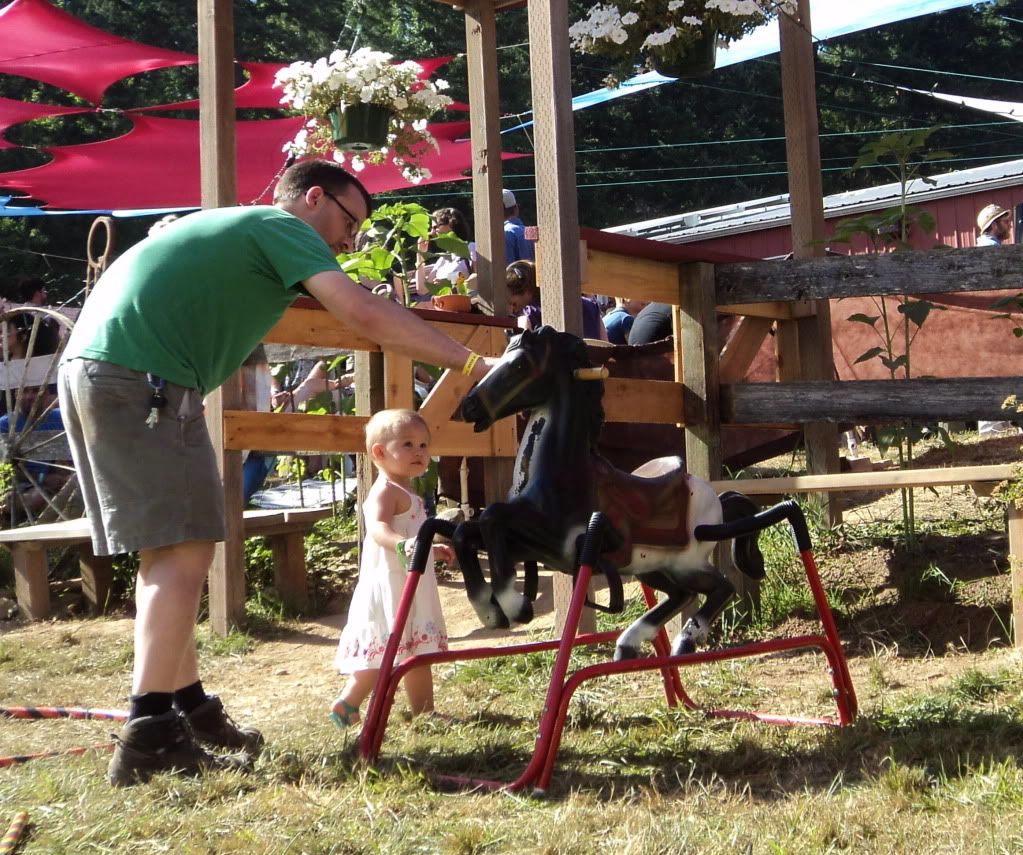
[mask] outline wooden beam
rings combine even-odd
[[[24,616],[31,620],[39,620],[48,616],[50,606],[47,553],[45,548],[33,544],[15,543],[11,545],[12,562],[15,580],[15,596],[19,609]]]
[[[714,303],[713,268],[710,264],[694,263],[681,267],[678,303],[681,313],[681,328],[678,332],[682,342],[682,373],[684,388],[684,410],[689,419],[685,430],[687,471],[707,480],[719,477],[722,463],[720,445],[718,358],[717,321]]]
[[[760,350],[773,325],[773,321],[768,318],[746,316],[742,319],[722,351],[719,367],[719,383],[724,384],[733,384],[743,379]]]
[[[725,424],[772,424],[819,421],[850,423],[967,420],[1003,420],[1007,413],[1000,405],[1009,395],[1017,393],[1023,381],[1020,377],[925,379],[862,381],[818,381],[774,384],[768,383],[735,384],[723,387],[721,397],[721,419]]]
[[[817,312],[816,303],[811,301],[792,301],[788,302],[776,301],[761,303],[738,304],[718,307],[719,314],[760,317],[778,320],[789,320],[807,317],[813,317]]]
[[[203,208],[230,206],[237,202],[236,173],[234,47],[233,7],[231,0],[198,0],[198,49],[201,194]]]
[[[678,295],[678,264],[635,257],[586,247],[587,272],[586,283],[589,292],[652,302],[674,303]]]
[[[384,403],[386,408],[395,409],[412,409],[414,405],[413,362],[410,358],[396,353],[384,353]]]
[[[375,479],[376,472],[369,455],[365,453],[364,424],[372,414],[385,408],[383,389],[384,383],[384,358],[382,353],[357,350],[355,354],[355,384],[356,418],[363,419],[363,427],[357,432],[360,439],[357,449],[353,449],[357,455],[356,460],[357,499],[356,508],[360,551],[366,536],[365,520],[362,511],[362,506]],[[353,441],[349,433],[349,442]]]
[[[535,124],[534,148],[545,155],[535,159],[537,223],[541,237],[537,244],[537,268],[545,323],[558,329],[578,335],[582,334],[578,212],[571,89],[564,83],[570,80],[571,64],[568,31],[568,0],[533,0],[528,6],[532,100]]]
[[[815,85],[815,60],[809,0],[796,0],[794,9],[782,9],[779,16],[781,70],[791,219],[791,238],[794,257],[799,258],[823,257],[825,228]],[[798,360],[794,376],[782,373],[782,379],[820,380],[832,378],[834,373],[830,310],[828,300],[815,303],[813,316],[778,323],[777,334],[780,341],[792,336],[798,343]],[[808,467],[815,473],[837,472],[839,467],[836,428],[832,425],[816,422],[805,425],[804,436]],[[831,524],[841,523],[841,510],[837,501],[829,502],[828,512]]]
[[[1007,509],[1008,523],[1008,541],[1011,579],[1012,623],[1014,639],[1014,643],[1017,648],[1023,648],[1023,511],[1016,501],[1010,501]]]
[[[544,155],[535,159],[537,224],[540,236],[537,246],[537,268],[545,322],[555,328],[582,336],[581,277],[573,116],[571,100],[571,57],[568,32],[568,0],[531,0],[527,7],[530,57],[532,102],[534,119],[534,149]],[[559,629],[564,626],[572,587],[570,576],[558,573],[554,583],[555,621]],[[584,610],[578,632],[591,632],[596,628],[593,610]]]
[[[477,253],[476,271],[479,291],[496,315],[506,315],[508,306],[504,272],[506,268],[503,217],[500,106],[498,80],[496,20],[494,4],[488,0],[471,0],[465,4],[466,55],[470,104],[472,108],[469,115],[472,154],[473,207]]]
[[[234,81],[234,31],[232,0],[198,0],[198,40],[200,120],[200,159],[202,207],[207,208],[231,206],[237,203]],[[223,635],[244,619],[245,585],[241,452],[226,451],[223,442],[223,412],[241,405],[241,378],[237,373],[219,389],[206,397],[206,418],[224,485],[225,512],[227,528],[226,541],[217,544],[209,578],[209,610],[213,632]]]
[[[686,420],[684,402],[684,388],[682,384],[670,381],[661,381],[618,378],[610,378],[604,381],[604,393],[603,404],[606,422],[618,422],[664,424],[684,424]]]
[[[820,475],[805,475],[765,478],[724,479],[711,482],[712,487],[718,491],[733,489],[748,495],[766,495],[818,492],[872,490],[892,490],[1003,481],[1016,477],[1015,464],[984,465],[906,470],[888,470]]]
[[[1023,290],[1023,245],[923,251],[756,262],[716,265],[716,300],[719,306],[785,300],[816,300],[860,296],[890,296],[907,295],[919,297],[929,294],[992,291],[1006,289]]]

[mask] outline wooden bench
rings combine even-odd
[[[969,484],[978,494],[988,495],[997,484],[1018,476],[1020,471],[1015,463],[986,465],[908,470],[883,470],[870,472],[811,475],[713,481],[712,485],[717,491],[736,490],[752,497],[763,497],[767,500],[786,495],[815,492],[843,492],[863,490],[892,490]],[[1023,648],[1023,511],[1010,502],[1007,509],[1009,562],[1010,566],[1014,645]]]
[[[0,531],[0,544],[10,550],[15,577],[15,595],[20,610],[28,619],[37,620],[47,617],[50,609],[47,553],[49,549],[72,546],[78,549],[83,593],[92,610],[102,611],[106,603],[112,576],[112,558],[93,554],[88,519],[71,520]],[[331,515],[331,508],[285,510],[247,510],[243,514],[245,537],[267,537],[272,552],[275,585],[284,604],[295,611],[308,609],[309,601],[303,539],[316,522]]]

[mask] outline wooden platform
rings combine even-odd
[[[88,519],[72,520],[0,531],[0,544],[11,552],[14,570],[16,599],[20,610],[29,619],[38,620],[48,616],[50,608],[47,551],[56,548],[77,546],[84,594],[93,611],[102,612],[107,599],[112,575],[112,558],[93,554]],[[245,537],[267,537],[272,551],[275,585],[284,604],[295,611],[303,611],[309,604],[304,548],[304,537],[317,521],[332,515],[331,508],[283,510],[247,510],[243,514]]]

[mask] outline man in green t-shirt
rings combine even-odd
[[[429,363],[466,371],[478,380],[493,366],[409,311],[362,288],[340,270],[335,255],[350,250],[372,203],[362,184],[335,163],[306,160],[287,169],[275,189],[275,205],[208,210],[184,217],[131,248],[110,267],[86,302],[62,357],[59,388],[61,406],[98,556],[139,550],[140,564],[136,585],[135,657],[130,711],[107,773],[112,784],[127,785],[169,768],[186,773],[245,766],[264,741],[256,729],[234,725],[217,696],[207,695],[199,678],[194,633],[201,594],[217,541],[225,538],[223,490],[203,415],[202,397],[229,378],[300,293],[312,294],[330,312],[382,347]],[[199,744],[237,751],[234,755],[209,754]]]

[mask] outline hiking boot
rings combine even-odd
[[[226,712],[220,699],[214,695],[210,695],[204,703],[185,716],[196,740],[206,745],[229,749],[242,750],[253,755],[258,754],[265,740],[259,730],[249,727],[239,727]]]
[[[117,744],[108,771],[108,779],[112,785],[121,787],[148,781],[153,774],[164,771],[171,771],[184,775],[195,775],[208,770],[237,770],[246,768],[250,763],[249,758],[242,756],[215,756],[206,752],[196,744],[184,718],[175,710],[160,715],[141,717],[128,721],[115,739]]]

